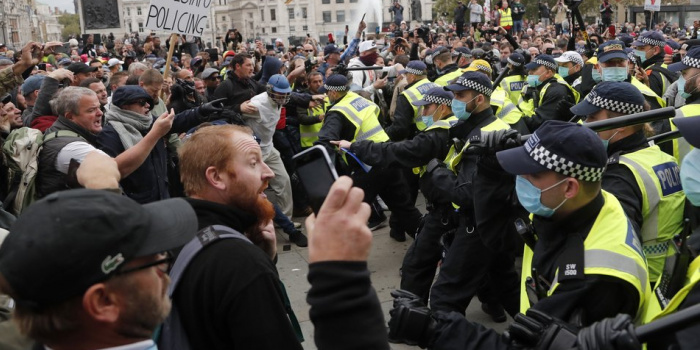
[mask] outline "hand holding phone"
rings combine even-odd
[[[333,164],[324,146],[316,145],[294,156],[293,158],[296,164],[297,173],[304,189],[307,194],[311,208],[313,209],[314,213],[318,214],[320,209],[328,194],[331,187],[338,177]]]

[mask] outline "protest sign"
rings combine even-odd
[[[212,0],[151,0],[148,11],[147,19],[145,27],[152,30],[168,32],[201,37],[208,21],[209,10]]]
[[[656,11],[656,12],[660,11],[661,1],[662,0],[645,0],[644,9],[645,10],[652,11]]]

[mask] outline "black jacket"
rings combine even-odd
[[[168,163],[168,153],[165,138],[158,141],[142,164],[132,173],[120,181],[120,185],[127,196],[136,201],[143,204],[169,198]],[[102,131],[97,137],[99,148],[114,158],[125,151],[118,133],[110,123],[106,123]],[[178,114],[174,117],[171,133],[182,133],[200,124],[203,120],[199,115],[196,109],[189,109]],[[145,135],[150,129],[141,133]],[[158,118],[153,116],[154,122]]]
[[[224,105],[232,108],[236,113],[241,113],[240,106],[243,102],[250,100],[253,97],[265,91],[265,86],[250,78],[246,79],[240,79],[233,71],[228,74],[228,78],[218,86],[214,93],[214,99],[225,98]]]
[[[664,54],[663,53],[650,57],[643,64],[645,70],[646,70],[649,77],[649,87],[659,96],[663,96],[665,92],[664,89],[669,87],[670,83],[673,83],[677,78],[677,76],[674,76],[672,72],[666,71],[669,74],[665,74],[655,69],[651,70],[653,66],[660,68],[663,63]],[[663,75],[669,80],[669,84],[664,87],[663,84]]]
[[[184,273],[172,300],[177,308],[192,349],[286,349],[301,350],[302,346],[297,340],[286,312],[278,273],[271,259],[258,247],[238,239],[226,239],[213,244],[202,251],[191,261]],[[215,224],[224,225],[243,232],[256,223],[254,216],[231,207],[211,202],[187,198],[197,214],[199,229]]]
[[[415,114],[413,107],[404,94],[399,94],[397,98],[393,122],[385,130],[387,134],[392,141],[401,141],[406,139],[410,139],[415,135],[418,130],[415,125],[414,120]],[[415,81],[405,87],[404,91],[410,88],[419,81]]]
[[[547,81],[543,82],[539,87],[534,89],[534,97],[533,95],[535,110],[531,118],[523,118],[532,133],[543,123],[548,120],[558,120],[569,121],[567,116],[562,117],[558,111],[560,107],[559,102],[566,99],[573,103],[575,102],[573,95],[567,86],[557,82],[556,78],[552,78]],[[550,83],[541,102],[540,104],[540,92],[544,86]]]

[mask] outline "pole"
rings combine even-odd
[[[595,122],[586,123],[583,125],[597,132],[633,125],[656,121],[675,117],[675,109],[672,107],[666,107],[660,109],[652,110],[614,118]]]
[[[178,38],[178,34],[174,33],[170,35],[169,44],[169,49],[166,61],[165,69],[163,75],[164,79],[169,77],[170,73],[170,69],[173,55],[176,43]]]
[[[672,131],[659,134],[649,138],[648,139],[649,142],[654,142],[654,144],[658,144],[673,140],[682,137],[680,131],[676,130],[677,131]]]
[[[635,329],[635,333],[640,342],[643,343],[650,340],[655,336],[662,334],[666,334],[675,330],[683,329],[697,322],[700,318],[700,304],[696,304],[688,308],[678,311],[660,319],[654,321],[648,324],[640,326]]]

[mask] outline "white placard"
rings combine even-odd
[[[644,10],[655,11],[660,11],[661,1],[663,0],[645,0],[644,9]]]
[[[210,11],[208,10],[213,0],[150,0],[145,28],[154,30],[193,36],[202,36],[204,29],[207,24]]]

